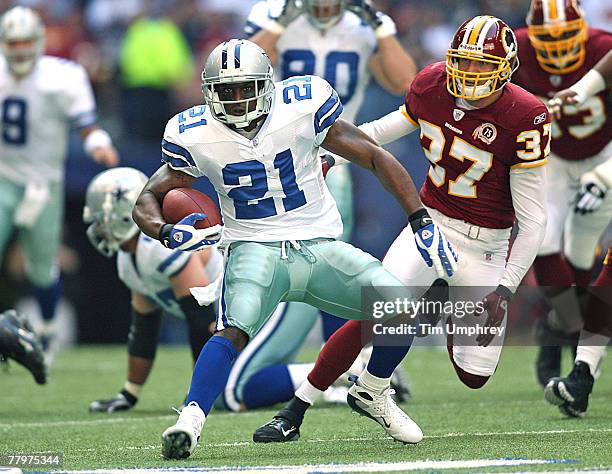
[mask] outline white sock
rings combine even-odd
[[[308,404],[313,405],[323,394],[323,392],[315,387],[306,379],[295,392],[295,396],[296,396]]]
[[[380,378],[369,373],[366,367],[363,371],[359,377],[358,383],[362,386],[367,389],[375,392],[379,394],[389,387],[391,378]]]
[[[127,381],[126,381],[124,385],[123,389],[132,395],[137,398],[139,398],[141,392],[143,387],[143,385],[138,384]]]
[[[582,329],[580,336],[580,342],[578,346],[575,360],[576,362],[581,361],[587,363],[590,369],[591,375],[594,376],[598,366],[605,353],[607,345],[610,341],[610,338],[600,334],[596,334]]]
[[[295,392],[307,379],[307,375],[314,368],[314,363],[304,363],[300,364],[287,364],[287,369]]]

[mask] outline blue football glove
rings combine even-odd
[[[197,229],[193,226],[197,221],[206,219],[206,214],[202,213],[192,213],[175,224],[164,224],[160,230],[159,239],[167,248],[185,251],[195,251],[200,250],[204,247],[218,243],[221,237],[222,226],[220,224],[204,229]]]
[[[457,268],[458,257],[450,244],[444,235],[436,225],[428,214],[425,209],[416,212],[410,216],[409,221],[415,237],[417,247],[428,267],[434,267],[439,278],[449,277],[453,275]]]

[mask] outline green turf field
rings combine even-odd
[[[464,460],[474,461],[475,465],[455,464],[390,465],[395,471],[421,466],[432,472],[479,471],[584,469],[588,467],[612,468],[612,359],[604,361],[604,375],[596,384],[587,418],[580,420],[563,418],[556,408],[545,403],[541,392],[536,386],[532,368],[534,348],[506,348],[499,369],[491,383],[479,391],[470,391],[457,381],[444,350],[414,348],[405,365],[413,385],[414,400],[405,407],[425,432],[425,439],[416,446],[404,446],[385,437],[374,422],[351,413],[347,406],[321,406],[308,412],[300,442],[283,445],[256,445],[250,441],[253,430],[271,417],[274,409],[243,414],[213,414],[205,424],[199,448],[190,460],[171,462],[160,459],[160,433],[177,419],[169,406],[180,404],[190,380],[190,357],[187,348],[161,348],[152,376],[135,411],[116,415],[89,414],[86,407],[92,399],[114,395],[124,381],[124,349],[119,347],[83,347],[63,352],[59,357],[47,386],[38,387],[26,371],[14,364],[8,373],[0,372],[0,454],[31,452],[62,452],[64,457],[63,470],[160,467],[166,468],[219,466],[316,465],[303,471],[330,472],[329,467],[317,465],[333,463],[365,463]],[[487,468],[482,460],[509,459],[574,461],[549,464],[527,464],[511,467]],[[380,468],[361,464],[361,472],[380,472]],[[294,467],[285,472],[297,472]]]

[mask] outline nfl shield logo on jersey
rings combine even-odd
[[[465,113],[465,112],[459,109],[454,109],[453,112],[453,117],[455,121],[459,121],[460,120],[464,117]]]
[[[176,232],[173,236],[173,237],[176,242],[181,243],[183,240],[183,232]]]
[[[486,144],[491,144],[495,139],[497,135],[497,131],[495,126],[490,123],[483,123],[473,131],[473,137],[474,139],[478,138]]]
[[[555,75],[550,75],[549,78],[551,85],[558,88],[562,81],[562,77],[560,75],[554,74]]]

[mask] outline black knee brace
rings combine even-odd
[[[128,339],[128,353],[132,356],[153,360],[155,357],[159,336],[162,314],[162,309],[157,309],[149,313],[143,314],[132,308],[132,319]]]
[[[204,306],[200,306],[193,296],[189,295],[179,299],[178,302],[185,316],[188,325],[190,345],[194,361],[197,359],[201,350],[204,345],[212,335],[210,328],[211,323],[215,322],[216,316],[214,305]]]

